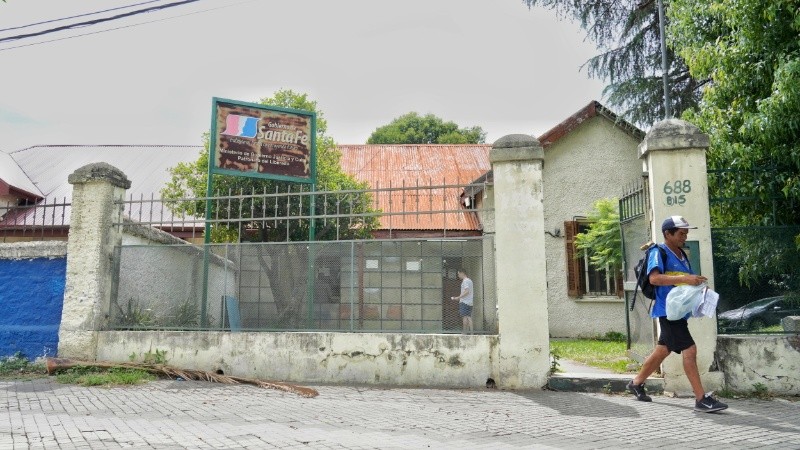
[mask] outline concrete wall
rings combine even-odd
[[[778,336],[774,335],[742,336],[717,336],[716,360],[720,371],[724,373],[725,387],[736,392],[755,392],[758,385],[763,385],[771,394],[800,395],[800,334]]]
[[[602,198],[620,198],[623,187],[641,176],[641,163],[638,159],[637,148],[639,141],[604,117],[598,115],[584,122],[580,126],[545,149],[545,158],[543,174],[545,230],[552,232],[557,229],[561,232],[559,237],[546,236],[545,247],[547,265],[548,307],[551,337],[590,337],[604,334],[609,331],[626,332],[624,299],[617,296],[584,296],[580,298],[568,297],[567,292],[567,267],[564,231],[564,221],[573,221],[576,216],[586,217],[592,210],[594,202]]]
[[[189,244],[164,232],[148,227],[130,223],[123,228],[122,247],[118,250],[119,280],[111,306],[111,324],[118,323],[119,315],[125,313],[129,306],[152,311],[153,317],[168,320],[183,308],[195,308],[199,315],[203,294],[204,251],[201,246]],[[224,247],[215,246],[214,251],[222,256],[212,253],[209,257],[209,276],[207,313],[209,327],[222,327],[222,299],[224,295],[236,296],[236,268],[232,260],[225,258]]]
[[[127,361],[133,352],[141,359],[147,352],[166,351],[167,364],[178,367],[210,371],[220,370],[229,375],[303,383],[318,383],[396,385],[432,387],[482,387],[489,377],[493,377],[492,368],[497,356],[497,336],[387,334],[383,333],[258,333],[134,331],[105,331],[99,333],[97,360]]]
[[[20,352],[30,359],[45,356],[55,356],[58,344],[58,331],[61,318],[65,280],[67,242],[21,242],[9,244],[0,244],[0,325],[0,357],[11,356]]]
[[[498,141],[492,151],[492,163],[499,182],[495,188],[503,202],[498,203],[498,215],[508,219],[497,221],[497,255],[505,258],[506,264],[495,268],[504,277],[497,281],[497,301],[500,306],[501,336],[362,333],[269,333],[108,331],[108,314],[115,290],[120,293],[134,289],[123,280],[115,288],[110,280],[129,270],[118,253],[143,248],[135,245],[121,246],[123,241],[121,208],[117,202],[131,183],[120,170],[103,163],[86,165],[69,176],[73,186],[73,224],[68,245],[67,280],[58,354],[64,358],[127,361],[132,353],[141,357],[148,352],[165,351],[172,365],[264,378],[304,382],[324,382],[465,387],[482,386],[490,376],[505,388],[535,388],[545,386],[549,365],[546,313],[547,296],[544,275],[544,261],[533,257],[543,245],[541,169],[542,151],[538,141],[525,135],[512,135]],[[379,252],[364,257],[377,257],[381,291],[390,286],[401,302],[419,306],[422,316],[427,300],[442,300],[442,285],[421,276],[424,271],[408,270],[408,262],[419,262],[440,280],[445,258],[460,256],[459,266],[475,273],[474,279],[483,278],[481,271],[495,267],[482,257],[487,242],[476,239],[469,252],[444,247],[468,243],[442,242],[439,251],[428,254],[416,242],[394,242],[390,244],[408,247],[402,253],[408,261]],[[151,269],[146,278],[153,283],[164,283],[164,271]],[[520,228],[515,219],[530,213],[535,217]],[[533,281],[519,275],[530,269],[536,274]],[[181,265],[173,261],[155,264],[151,266]],[[487,295],[477,295],[476,304],[485,302]],[[486,288],[477,282],[475,288],[484,293]],[[138,236],[145,241],[153,241],[151,236]],[[170,291],[165,296],[180,295]],[[370,286],[379,280],[368,280]]]

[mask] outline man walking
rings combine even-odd
[[[473,303],[473,283],[471,279],[467,277],[466,272],[462,269],[458,269],[457,276],[462,280],[461,285],[461,292],[459,296],[450,298],[453,300],[459,300],[459,314],[462,318],[462,328],[464,333],[472,333],[473,329],[473,323],[471,318]]]
[[[687,257],[682,249],[685,244],[689,229],[695,229],[681,216],[670,216],[663,221],[662,228],[664,243],[658,245],[665,250],[666,256],[663,261],[659,251],[650,251],[646,270],[651,284],[655,286],[656,296],[650,317],[658,318],[660,333],[657,345],[652,353],[648,356],[639,372],[626,387],[639,401],[652,402],[651,397],[647,395],[644,384],[645,380],[658,368],[666,357],[672,352],[682,355],[684,371],[690,383],[695,396],[695,410],[702,412],[714,412],[726,409],[727,405],[717,400],[709,393],[705,393],[702,385],[696,360],[697,349],[688,328],[688,316],[674,321],[667,320],[666,303],[667,295],[674,286],[685,284],[696,286],[706,281],[706,277],[694,274]]]

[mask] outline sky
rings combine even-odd
[[[603,81],[591,79],[581,65],[597,52],[577,24],[540,8],[529,9],[521,0],[337,0],[203,0],[81,28],[0,43],[0,149],[7,152],[39,144],[143,144],[198,145],[211,124],[212,97],[255,103],[284,88],[307,94],[327,121],[329,134],[338,144],[364,144],[374,130],[407,113],[432,114],[463,127],[480,126],[487,134],[487,144],[511,133],[539,136],[594,100],[602,101]],[[179,1],[175,0],[80,0],[8,0],[0,5],[0,39]],[[138,6],[22,28],[16,27],[130,5]]]

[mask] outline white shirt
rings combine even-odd
[[[461,292],[462,298],[460,298],[460,302],[462,302],[469,306],[473,306],[473,284],[472,280],[468,278],[463,278],[461,285]]]

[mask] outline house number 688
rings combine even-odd
[[[690,193],[691,191],[691,180],[675,180],[666,182],[663,188],[663,191],[666,196],[665,200],[668,206],[677,205],[683,205],[686,201],[685,194]]]
[[[664,194],[669,195],[687,193],[691,192],[691,180],[676,180],[666,182],[663,189]]]

